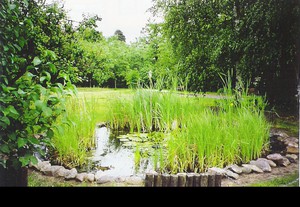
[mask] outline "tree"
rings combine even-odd
[[[146,55],[151,64],[148,64],[147,73],[144,79],[149,81],[148,73],[151,69],[152,73],[152,81],[156,86],[157,88],[161,89],[165,88],[169,89],[174,87],[175,78],[177,81],[182,79],[178,75],[178,59],[172,49],[172,45],[169,38],[163,30],[163,23],[148,23],[143,30],[144,37],[140,40],[145,46]],[[147,81],[144,82],[147,83]]]
[[[121,30],[116,30],[114,34],[116,36],[119,41],[127,42],[126,41],[126,40],[125,36]]]
[[[73,88],[68,78],[68,73],[70,66],[68,61],[65,56],[68,46],[72,41],[71,25],[67,22],[65,12],[55,4],[51,6],[44,5],[41,1],[29,0],[18,1],[16,0],[2,0],[0,4],[0,48],[1,52],[0,79],[0,172],[1,176],[0,183],[1,186],[27,186],[27,167],[30,163],[35,164],[38,162],[34,155],[35,151],[44,154],[39,145],[51,145],[51,138],[53,135],[53,130],[59,126],[54,125],[56,118],[64,113],[64,99],[67,88]]]
[[[171,0],[155,0],[154,13],[161,11],[164,13],[165,21],[163,31],[169,38],[179,62],[181,77],[190,74],[189,89],[199,91],[216,90],[222,85],[218,74],[233,70],[232,82],[234,87],[238,77],[254,86],[258,87],[261,94],[266,94],[268,100],[271,105],[294,111],[297,105],[296,97],[296,88],[299,77],[299,57],[300,11],[299,0],[286,1],[280,0],[261,0],[257,1],[235,0],[221,1]]]
[[[83,15],[83,20],[80,22],[78,27],[77,30],[79,34],[80,38],[83,38],[81,39],[86,40],[92,42],[96,42],[102,39],[103,39],[103,34],[95,29],[99,26],[97,26],[97,22],[103,20],[97,15],[91,16],[87,15]]]
[[[77,51],[74,51],[76,55],[76,58],[74,58],[73,64],[78,70],[78,81],[75,81],[77,85],[85,87],[91,87],[95,85],[99,85],[105,81],[107,75],[105,71],[103,61],[104,63],[105,55],[103,49],[106,41],[101,32],[97,31],[97,22],[102,20],[96,15],[94,16],[84,16],[83,22],[80,22],[78,27],[76,31],[76,36],[77,42],[76,47],[78,47]]]
[[[126,87],[126,82],[125,80],[126,72],[129,68],[129,64],[128,53],[129,55],[128,47],[125,42],[121,41],[115,36],[113,36],[107,40],[107,45],[108,47],[106,51],[107,55],[106,57],[105,68],[109,71],[110,75],[110,79],[108,79],[107,83],[110,87],[112,86],[116,88],[119,87]]]

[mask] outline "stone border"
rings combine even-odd
[[[63,178],[68,181],[69,180],[74,180],[80,182],[85,182],[83,181],[92,182],[90,183],[95,182],[98,184],[103,184],[113,182],[121,183],[126,182],[127,184],[131,184],[133,185],[137,184],[141,184],[145,181],[141,178],[136,176],[126,177],[118,177],[105,175],[103,171],[100,170],[95,173],[88,173],[86,172],[78,173],[76,168],[68,169],[67,169],[62,166],[57,165],[53,165],[48,161],[42,161],[38,159],[38,163],[35,165],[31,165],[29,166],[33,168],[47,176],[51,176],[59,178]]]
[[[214,174],[218,173],[226,177],[234,179],[238,179],[240,174],[245,173],[243,174],[248,174],[252,172],[258,173],[271,172],[273,167],[279,166],[286,167],[291,163],[296,163],[298,159],[299,149],[299,139],[295,137],[291,137],[284,132],[271,130],[270,134],[270,138],[274,137],[279,141],[285,146],[285,151],[281,152],[282,154],[276,153],[267,155],[266,158],[260,158],[251,161],[247,164],[242,164],[242,166],[234,165],[227,166],[223,169],[214,167],[208,169],[208,172]]]

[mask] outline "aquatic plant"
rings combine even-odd
[[[83,97],[75,96],[67,99],[67,109],[66,107],[67,117],[68,121],[64,123],[62,121],[60,128],[57,129],[54,134],[53,143],[55,147],[56,155],[55,160],[62,164],[66,166],[71,167],[81,166],[86,163],[87,151],[95,146],[95,139],[94,135],[96,124],[99,120],[99,113],[97,113],[96,107],[97,107],[99,100],[94,97],[85,98]]]
[[[228,164],[244,162],[247,162],[260,156],[264,149],[268,148],[268,136],[270,127],[264,116],[264,111],[266,104],[264,97],[259,97],[253,95],[249,96],[245,87],[240,81],[236,90],[231,89],[231,79],[227,79],[223,90],[225,94],[223,98],[216,100],[214,106],[208,108],[205,104],[205,98],[197,98],[183,96],[172,90],[163,92],[152,88],[144,89],[137,89],[134,94],[132,99],[119,99],[110,104],[110,113],[111,127],[120,130],[140,131],[150,133],[154,131],[168,132],[172,132],[167,140],[165,149],[164,158],[159,159],[157,154],[154,155],[154,162],[160,162],[154,167],[163,166],[165,171],[178,172],[196,172],[205,171],[208,167],[217,166],[222,167]]]

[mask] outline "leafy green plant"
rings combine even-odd
[[[66,31],[72,27],[65,20],[65,12],[55,4],[51,6],[46,6],[40,2],[32,0],[16,1],[3,0],[0,4],[0,43],[1,55],[0,78],[0,163],[1,167],[19,169],[26,166],[30,163],[35,164],[37,161],[33,153],[37,151],[43,154],[39,146],[45,144],[51,147],[51,139],[57,126],[56,121],[57,117],[64,113],[65,109],[64,104],[65,97],[72,92],[74,88],[70,82],[67,73],[69,64],[66,58],[62,60],[61,56],[65,51],[62,42],[67,46],[71,39],[71,34]]]

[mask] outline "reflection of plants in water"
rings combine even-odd
[[[153,159],[154,169],[158,172],[164,172],[166,170],[165,161],[164,162],[165,156],[164,149],[162,148],[160,148],[154,151]]]
[[[134,153],[134,158],[135,170],[136,172],[139,168],[141,159],[140,149],[139,151],[139,146],[137,146]]]

